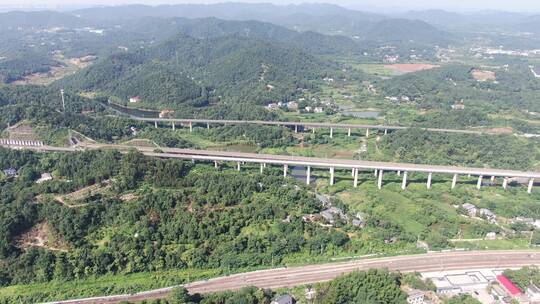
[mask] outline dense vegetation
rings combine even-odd
[[[434,133],[416,129],[411,130],[394,132],[384,137],[380,145],[386,155],[391,156],[392,160],[404,162],[448,165],[457,164],[468,166],[526,170],[531,169],[536,162],[538,155],[535,145],[522,141],[510,135],[502,135],[482,136],[462,134]]]
[[[525,267],[520,269],[514,270],[506,270],[504,273],[507,277],[519,287],[524,293],[531,284],[531,283],[537,285],[535,286],[540,286],[540,270],[536,267]]]
[[[491,111],[498,110],[509,110],[516,107],[536,112],[540,109],[534,101],[537,92],[540,88],[540,84],[531,73],[527,62],[516,61],[509,70],[502,67],[487,69],[496,73],[496,81],[479,81],[473,78],[472,72],[475,68],[469,65],[457,64],[448,64],[441,67],[415,73],[411,73],[401,76],[395,77],[390,80],[379,80],[377,84],[386,96],[407,96],[413,100],[420,106],[425,108],[450,109],[450,106],[463,100],[466,107],[487,109]],[[504,60],[500,62],[509,62]]]
[[[0,254],[4,264],[1,282],[6,285],[55,280],[69,280],[111,273],[130,273],[188,268],[209,268],[232,269],[278,264],[286,255],[303,252],[316,254],[327,248],[340,248],[350,241],[345,233],[302,222],[301,215],[319,211],[321,207],[307,191],[290,186],[283,187],[282,176],[241,174],[208,170],[195,170],[191,163],[150,159],[134,152],[123,156],[117,152],[90,152],[48,156],[43,159],[32,153],[12,151],[1,149],[0,166],[20,168],[19,178],[1,181],[2,228],[0,238]],[[82,207],[71,208],[55,201],[47,193],[68,193],[81,187],[113,178],[112,190],[116,195],[97,194],[86,198]],[[19,236],[37,223],[47,223],[56,239],[67,252],[34,247],[23,250],[17,245]],[[44,184],[33,184],[42,171],[55,172],[59,180]],[[127,201],[119,200],[119,193],[133,192],[134,198]],[[36,294],[34,300],[45,299],[48,295]]]
[[[161,44],[141,51],[114,55],[73,76],[62,81],[60,85],[74,91],[96,91],[117,97],[125,103],[129,97],[142,96],[142,104],[147,107],[157,108],[170,107],[180,109],[189,113],[194,110],[185,108],[206,106],[210,103],[225,102],[240,102],[246,106],[257,104],[264,105],[274,101],[287,100],[296,95],[299,89],[313,87],[310,81],[324,77],[330,70],[329,65],[299,50],[274,43],[270,43],[255,39],[233,36],[228,36],[211,39],[198,39],[183,35],[176,35]]]

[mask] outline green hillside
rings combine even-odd
[[[182,104],[193,105],[206,105],[204,98],[216,102],[229,100],[263,105],[271,102],[289,99],[296,94],[299,88],[307,88],[312,86],[312,81],[323,78],[327,73],[331,73],[335,67],[295,48],[288,47],[281,44],[233,35],[209,39],[199,39],[181,34],[151,48],[129,53],[121,53],[113,55],[78,73],[59,82],[57,86],[79,92],[88,91],[104,93],[125,100],[131,96],[141,95],[145,106],[157,108],[166,107],[176,107]]]

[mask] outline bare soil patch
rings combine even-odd
[[[384,67],[401,73],[409,73],[421,71],[425,70],[429,70],[431,69],[440,67],[439,65],[427,64],[393,64],[389,65],[385,65]]]
[[[155,148],[159,147],[157,144],[150,140],[146,139],[132,139],[134,140],[130,140],[124,143],[124,145],[132,146],[149,147]]]
[[[513,134],[513,132],[512,128],[508,127],[501,127],[499,128],[494,128],[486,130],[488,133],[499,134]]]
[[[55,66],[52,66],[48,72],[44,73],[35,73],[28,75],[21,79],[16,81],[12,82],[12,84],[19,85],[47,85],[68,75],[74,74],[75,72],[92,64],[97,58],[94,56],[86,56],[78,58],[72,58],[66,59],[61,55],[56,55],[55,59],[61,62],[63,64]]]
[[[496,80],[496,73],[492,71],[475,69],[471,73],[474,79],[478,81],[485,81],[492,80],[492,81]]]
[[[42,222],[37,224],[33,227],[16,238],[16,245],[20,248],[27,249],[31,247],[37,247],[49,249],[49,250],[62,251],[66,252],[68,248],[67,244],[54,234],[52,229],[49,224],[45,222]]]
[[[9,137],[9,139],[24,140],[29,140],[34,141],[38,139],[34,130],[31,126],[28,125],[23,123],[20,123],[8,128],[7,132]]]
[[[101,193],[107,190],[111,187],[111,180],[107,180],[100,183],[92,185],[64,195],[58,195],[54,199],[70,208],[81,207],[87,204],[76,204],[85,198]]]

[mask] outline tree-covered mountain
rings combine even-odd
[[[64,27],[81,27],[91,25],[90,21],[84,19],[68,13],[63,13],[52,11],[37,11],[33,12],[21,11],[11,11],[13,12],[0,13],[0,30],[19,30],[22,28],[41,28]]]
[[[365,40],[390,43],[406,43],[410,42],[427,45],[449,45],[452,41],[451,34],[443,31],[423,21],[418,20],[398,19],[386,19],[374,24],[367,32],[365,36]]]
[[[141,96],[144,105],[157,108],[206,105],[210,103],[233,101],[262,105],[274,101],[286,100],[295,95],[299,88],[308,88],[312,86],[311,80],[321,79],[336,68],[332,65],[296,48],[292,48],[276,42],[269,42],[252,38],[241,37],[236,35],[213,38],[199,39],[183,34],[179,34],[153,47],[127,53],[115,54],[74,75],[59,82],[56,86],[79,92],[86,91],[100,92],[117,97],[125,101],[132,96]]]

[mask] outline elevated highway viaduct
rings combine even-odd
[[[481,189],[484,177],[490,177],[492,181],[496,178],[502,178],[502,187],[506,190],[510,178],[519,178],[528,180],[527,192],[531,193],[534,185],[534,181],[540,179],[540,172],[528,171],[503,170],[499,169],[433,165],[355,160],[276,155],[250,153],[188,149],[168,148],[158,148],[108,144],[82,143],[74,147],[30,146],[16,146],[10,145],[6,147],[21,149],[29,149],[47,152],[65,152],[89,149],[115,149],[125,152],[131,149],[135,149],[148,156],[166,158],[173,158],[186,159],[194,161],[206,161],[213,162],[216,167],[222,162],[234,162],[237,166],[237,170],[241,170],[242,164],[247,163],[259,164],[261,173],[263,172],[267,165],[278,165],[283,167],[283,175],[287,177],[289,166],[302,166],[306,168],[306,184],[311,183],[311,168],[324,168],[329,170],[330,176],[330,186],[335,183],[335,169],[350,170],[353,178],[353,186],[357,188],[359,171],[372,171],[377,178],[377,187],[382,189],[384,172],[395,172],[402,177],[401,189],[406,190],[408,175],[413,172],[427,174],[427,189],[431,188],[433,174],[447,174],[452,176],[452,190],[456,187],[459,175],[478,176],[477,189]]]
[[[188,126],[191,132],[195,125],[201,125],[209,128],[213,125],[256,125],[283,126],[293,128],[297,133],[300,127],[307,129],[311,129],[313,133],[318,128],[330,129],[330,136],[332,139],[334,129],[342,129],[347,130],[349,136],[351,136],[353,130],[364,129],[368,137],[371,130],[384,131],[385,135],[388,131],[403,130],[410,129],[415,127],[384,125],[355,124],[337,123],[311,122],[261,121],[263,120],[221,120],[199,119],[183,119],[161,118],[147,118],[131,116],[131,119],[150,123],[154,123],[156,128],[163,125],[170,125],[174,130],[177,125]],[[432,132],[468,134],[482,135],[495,134],[484,131],[437,128],[429,128],[417,127],[420,129]]]

